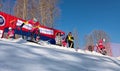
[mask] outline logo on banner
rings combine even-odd
[[[4,17],[0,15],[0,26],[4,26],[5,24],[5,18]]]
[[[49,35],[53,35],[54,33],[54,31],[50,29],[44,28],[41,27],[40,29],[40,33],[46,34]]]

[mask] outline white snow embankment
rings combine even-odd
[[[24,40],[20,39],[14,40],[4,39],[0,39],[0,71],[119,71],[120,69],[120,61],[115,58],[106,56],[102,56],[95,52],[90,53],[92,52],[84,51],[79,49],[77,53],[74,49],[73,49],[61,47],[53,45],[46,45],[48,44],[40,45],[31,42],[27,42]]]

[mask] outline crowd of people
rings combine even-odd
[[[89,45],[87,48],[88,50],[92,52],[93,51],[95,50],[95,46],[96,48],[96,52],[98,52],[104,55],[108,54],[107,53],[104,42],[105,42],[105,39],[102,39],[98,40],[99,41],[95,44],[97,45]]]
[[[74,38],[71,32],[69,32],[67,36],[63,35],[62,36],[60,32],[59,31],[56,35],[55,39],[56,43],[56,45],[67,47],[74,48]]]
[[[9,29],[8,34],[7,32],[7,36],[8,40],[10,38],[15,38],[15,33],[13,29],[12,28],[12,27],[7,28]]]
[[[57,34],[56,32],[55,39],[55,43],[56,45],[70,48],[74,48],[74,38],[72,34],[72,32],[69,32],[66,36],[62,34],[59,32]],[[88,50],[91,51],[95,50],[92,48],[97,47],[97,52],[101,53],[105,55],[106,54],[105,45],[104,47],[103,42],[105,42],[105,39],[100,39],[96,45],[94,46],[88,46]],[[40,31],[38,26],[36,27],[37,26],[32,26],[34,27],[30,30],[32,31],[28,31],[31,33],[30,36],[31,37],[30,40],[33,40],[33,37],[36,42],[39,42],[40,38]],[[14,40],[15,36],[15,32],[13,28],[12,30],[12,27],[9,27],[8,30],[9,30],[7,34],[7,38],[13,38]],[[28,22],[24,22],[21,26],[19,26],[21,31],[22,31],[22,27]],[[33,21],[33,22],[37,22],[34,18]]]
[[[41,27],[35,24],[38,23],[36,19],[34,18],[31,20],[30,20],[23,22],[20,26],[16,26],[16,28],[8,27],[8,29],[7,36],[5,37],[15,39],[15,30],[19,29],[19,33],[20,32],[23,39],[25,39],[22,29],[24,25],[30,23],[35,23],[31,26],[34,26],[27,32],[29,33],[25,35],[30,36],[30,37],[28,40],[28,37],[26,37],[28,41],[29,40],[32,40],[39,41],[40,37],[40,32],[39,27]]]
[[[61,35],[61,33],[59,32],[56,34],[56,36],[55,36],[55,44],[59,46],[63,46],[63,47],[70,47],[70,48],[74,48],[74,38],[72,34],[70,31],[66,37],[65,35]],[[32,33],[30,35],[31,37],[30,40],[33,40],[34,37],[34,35],[36,35],[34,40],[37,42],[40,40],[40,32],[38,28],[33,28],[34,30],[32,30]],[[10,27],[8,28],[7,38],[9,39],[10,38],[14,39],[15,38],[15,30],[14,29],[12,29],[12,27]],[[23,35],[22,38],[23,38]],[[23,23],[24,24],[24,23]],[[23,26],[23,25],[22,26]],[[22,28],[22,27],[21,28]],[[22,29],[21,29],[22,30]]]
[[[62,33],[57,33],[55,38],[56,44],[56,45],[70,48],[74,48],[74,38],[72,34],[72,32],[69,32],[67,36],[64,36],[60,34]],[[92,50],[93,52],[95,47],[96,47],[96,51],[104,55],[106,55],[107,54],[104,43],[105,41],[105,39],[102,39],[98,40],[98,41],[95,46],[88,45],[90,46],[86,47],[88,48],[88,50],[92,52]]]
[[[70,48],[74,48],[74,38],[72,34],[72,32],[69,32],[66,36],[61,34],[62,33],[58,32],[55,37],[55,43],[56,45]],[[96,49],[97,51],[98,52],[104,55],[106,55],[107,52],[106,51],[105,47],[103,43],[105,42],[105,39],[100,39],[96,44],[95,46],[94,46],[88,46],[88,50],[91,51],[95,50],[94,49],[94,47],[98,48]],[[39,42],[40,38],[40,32],[38,28],[33,28],[37,30],[32,31],[34,32],[32,33],[31,34],[31,39],[32,41],[34,37],[33,37],[36,33],[35,41],[38,42]],[[15,37],[15,32],[13,28],[12,30],[12,27],[7,28],[10,30],[8,31],[7,36],[8,40],[10,38],[14,39]]]

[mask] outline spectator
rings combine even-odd
[[[59,33],[57,33],[55,38],[56,44],[57,45],[62,46],[62,39],[60,31]]]
[[[7,38],[15,38],[15,34],[14,30],[10,27],[8,28],[9,30],[7,34]]]
[[[94,50],[94,46],[90,45],[88,46],[88,50],[92,52]]]
[[[70,31],[66,37],[65,41],[67,42],[69,47],[72,48],[74,48],[74,37],[73,37],[71,32]]]
[[[105,42],[105,39],[100,39],[98,43],[96,45],[98,53],[99,52],[105,55],[106,54],[105,45],[104,47],[103,42]]]
[[[63,35],[62,41],[62,45],[63,47],[67,47],[67,44],[65,40],[65,36]]]
[[[41,27],[38,26],[34,26],[31,31],[31,40],[34,41],[34,37],[36,42],[36,38],[40,37],[40,32],[39,28]]]
[[[39,31],[40,26],[38,24],[38,20],[36,18],[32,18],[34,19],[29,20],[29,23],[32,23],[32,27],[33,26],[31,30],[30,31],[31,33],[30,38],[31,36],[31,41],[38,41],[38,36],[40,40],[40,29]]]
[[[40,31],[38,26],[35,31],[35,35],[36,33],[35,37],[35,41],[38,42],[40,39]]]

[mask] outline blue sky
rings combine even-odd
[[[120,0],[61,0],[60,8],[61,10],[61,15],[59,21],[56,23],[60,24],[55,28],[61,29],[66,32],[73,31],[74,27],[75,28],[79,31],[80,41],[80,43],[83,45],[84,36],[90,33],[91,31],[96,30],[102,30],[106,32],[110,37],[111,38],[111,42],[118,43],[120,43],[120,34],[119,30],[120,24]]]

